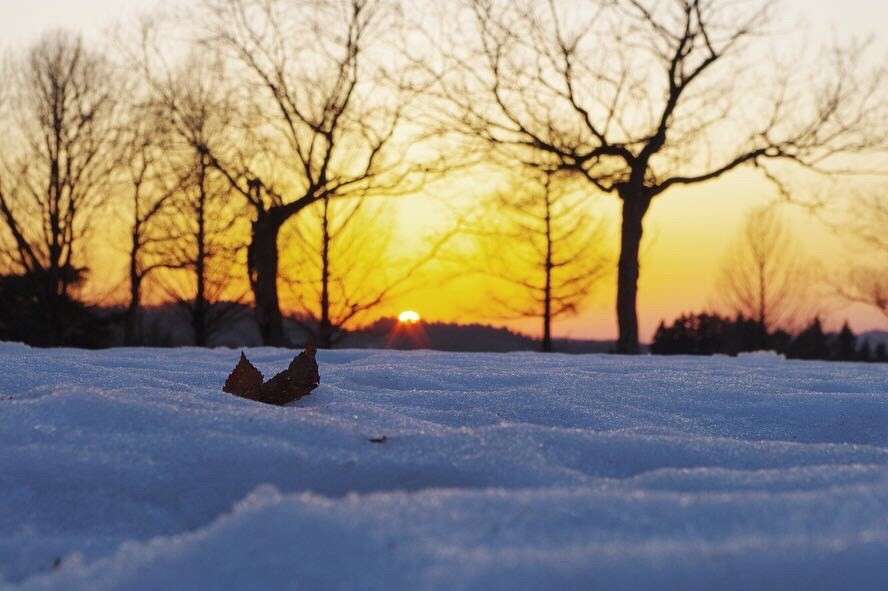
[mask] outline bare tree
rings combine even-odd
[[[442,128],[479,140],[505,160],[533,165],[544,170],[572,171],[596,190],[615,195],[623,202],[616,310],[619,327],[618,351],[637,354],[639,348],[636,303],[643,221],[653,200],[671,189],[708,182],[742,166],[754,166],[776,182],[780,171],[766,164],[780,162],[823,173],[839,171],[839,157],[885,145],[883,69],[867,74],[858,51],[836,51],[821,57],[813,68],[802,68],[797,61],[785,68],[764,58],[761,44],[775,3],[768,0],[610,0],[584,3],[567,0],[466,0],[467,10],[458,14],[449,7],[450,40],[440,44],[432,33],[428,39],[442,49],[436,60],[412,51],[413,65],[431,76],[430,94],[440,102],[437,119]]]
[[[888,318],[888,195],[880,191],[855,200],[847,214],[847,218],[839,227],[840,232],[851,244],[855,262],[835,287],[839,295],[848,302],[865,304],[875,308]]]
[[[119,93],[124,92],[111,66],[99,55],[88,49],[79,37],[63,32],[55,32],[45,36],[12,66],[11,135],[4,140],[8,151],[3,155],[0,177],[0,255],[5,268],[32,278],[48,318],[50,344],[61,342],[65,328],[58,308],[84,276],[85,270],[81,249],[97,209],[106,200],[111,173],[116,166],[118,131]]]
[[[225,63],[217,56],[194,50],[173,62],[163,51],[167,37],[160,20],[141,20],[137,49],[122,47],[139,70],[148,93],[145,110],[156,126],[171,196],[165,199],[163,211],[158,213],[153,231],[152,266],[160,272],[157,277],[159,285],[184,311],[191,324],[195,345],[202,346],[240,311],[242,296],[236,289],[237,278],[233,270],[237,266],[243,246],[243,205],[230,183],[230,179],[219,169],[214,155],[241,154],[237,146],[245,142],[244,131],[237,125],[245,121],[236,106],[238,102],[237,89],[227,84]]]
[[[233,272],[242,248],[238,227],[243,208],[226,177],[215,167],[208,151],[227,152],[236,138],[231,120],[235,113],[230,92],[219,80],[224,71],[220,63],[193,55],[164,80],[154,84],[153,106],[159,119],[166,122],[164,148],[175,178],[180,179],[170,201],[170,215],[163,215],[161,233],[158,238],[157,265],[165,269],[160,278],[161,285],[186,314],[191,325],[195,344],[203,347],[239,308],[237,296],[226,302],[225,297],[232,297]]]
[[[294,260],[285,264],[284,280],[293,290],[300,313],[297,320],[319,348],[333,348],[347,335],[346,329],[383,305],[408,293],[422,282],[422,273],[458,231],[459,225],[430,239],[427,245],[407,257],[397,255],[392,248],[392,212],[387,203],[363,198],[337,200],[327,197],[310,207],[285,234],[280,242],[293,246],[285,251],[295,255]]]
[[[813,281],[810,262],[805,260],[794,240],[786,224],[774,207],[761,207],[750,212],[737,240],[729,248],[718,283],[718,292],[724,306],[733,312],[758,324],[763,347],[768,334],[776,329],[791,330],[798,327],[798,322],[808,320],[815,315],[810,309],[809,291]]]
[[[126,128],[126,145],[122,166],[124,207],[129,229],[129,240],[127,256],[127,269],[129,300],[124,321],[124,343],[129,346],[141,344],[143,286],[150,275],[169,264],[163,258],[162,247],[171,238],[164,230],[164,223],[171,212],[172,199],[183,186],[183,181],[164,155],[164,132],[154,113],[144,105],[133,105]]]
[[[289,339],[285,335],[278,292],[279,266],[279,234],[283,225],[307,207],[322,200],[395,193],[412,189],[407,187],[417,169],[405,158],[409,143],[396,136],[404,117],[405,96],[396,89],[380,87],[379,69],[370,59],[370,48],[379,41],[381,28],[391,26],[395,6],[386,0],[325,0],[305,4],[280,0],[203,0],[203,17],[209,30],[205,44],[234,59],[243,75],[241,86],[251,119],[245,143],[253,152],[222,152],[209,145],[195,144],[249,205],[254,215],[246,261],[261,336],[267,345],[287,345]]]
[[[578,313],[583,302],[597,283],[606,276],[609,260],[604,254],[605,225],[590,214],[582,202],[582,196],[551,174],[532,176],[515,183],[511,190],[497,193],[487,202],[476,228],[484,266],[481,270],[496,279],[507,290],[505,295],[492,294],[491,298],[506,315],[517,318],[540,318],[542,323],[541,351],[552,352],[552,321],[560,317]]]
[[[210,338],[230,321],[239,310],[239,297],[230,297],[233,273],[241,247],[233,230],[240,219],[239,210],[231,207],[232,191],[228,183],[211,168],[205,155],[195,154],[193,160],[179,164],[189,167],[187,180],[171,200],[172,214],[164,217],[164,239],[158,244],[159,265],[165,270],[160,279],[161,284],[188,317],[196,346],[206,346]]]
[[[383,302],[385,294],[380,288],[380,280],[385,272],[391,234],[379,218],[389,212],[380,204],[372,204],[362,199],[335,202],[329,198],[324,198],[305,212],[293,226],[293,240],[282,239],[294,247],[289,251],[296,255],[292,267],[283,274],[293,291],[301,316],[309,320],[300,322],[319,348],[332,348],[343,336],[346,325]]]

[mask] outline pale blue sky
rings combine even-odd
[[[64,26],[80,29],[89,34],[99,33],[116,19],[157,6],[165,0],[0,0],[0,23],[4,24],[1,44],[7,45],[29,40],[47,28]],[[800,16],[818,28],[832,28],[841,33],[868,34],[879,34],[884,37],[883,29],[888,20],[888,0],[785,0],[787,11]],[[180,0],[187,4],[189,0]]]

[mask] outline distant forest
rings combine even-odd
[[[838,334],[824,332],[820,319],[816,317],[804,328],[795,335],[782,330],[767,332],[758,322],[742,317],[730,318],[708,313],[682,315],[671,324],[660,323],[650,348],[651,353],[658,355],[712,355],[716,354],[735,355],[746,352],[761,351],[773,351],[793,359],[872,362],[888,362],[888,331],[874,331],[860,339],[845,322]]]
[[[772,351],[793,359],[870,362],[888,362],[888,331],[871,331],[857,336],[846,323],[837,333],[825,332],[818,317],[796,335],[781,330],[763,334],[757,322],[740,317],[730,318],[711,313],[684,314],[669,325],[662,321],[652,341],[643,350],[655,355],[735,355],[758,351]],[[405,323],[395,318],[382,318],[369,324],[341,332],[337,336],[337,347],[412,350],[424,349],[460,352],[511,352],[540,350],[540,339],[505,328],[487,325],[421,321]],[[143,346],[166,348],[194,346],[192,330],[187,316],[176,305],[146,308],[144,320]],[[226,304],[229,319],[220,330],[214,332],[206,344],[213,347],[243,348],[262,346],[262,339],[252,318],[253,310],[245,304]],[[80,345],[95,348],[123,346],[125,336],[119,319],[124,312],[121,308],[91,309],[93,333]],[[611,354],[616,352],[616,341],[566,338],[552,340],[551,351],[569,354]],[[287,317],[284,324],[295,342],[309,342],[314,336],[305,327],[311,318]],[[35,342],[26,335],[19,335],[18,341]]]

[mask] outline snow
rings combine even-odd
[[[728,358],[676,358],[371,351],[320,352],[322,385],[311,396],[287,408],[265,406],[222,394],[219,388],[240,354],[236,350],[37,350],[18,345],[0,345],[0,590],[220,589],[652,589],[663,590],[832,589],[888,589],[888,366],[797,362],[765,354]],[[285,367],[294,352],[263,348],[247,352],[266,377]]]

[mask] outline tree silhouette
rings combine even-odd
[[[481,271],[496,279],[502,289],[492,292],[491,299],[504,314],[513,318],[540,318],[542,331],[541,349],[545,352],[552,352],[552,321],[560,317],[577,313],[592,289],[606,275],[608,260],[604,253],[605,226],[585,209],[580,196],[555,175],[546,174],[517,180],[509,190],[496,192],[488,201],[476,226],[481,262]]]
[[[793,329],[800,318],[804,316],[810,317],[807,293],[811,284],[811,263],[805,259],[796,245],[788,228],[776,209],[771,206],[750,211],[737,241],[729,247],[717,286],[717,290],[724,305],[735,314],[755,320],[759,327],[762,349],[766,346],[767,335],[778,328]]]
[[[204,156],[197,155],[191,165],[190,176],[180,191],[176,193],[172,202],[173,214],[165,218],[167,236],[158,249],[163,268],[167,270],[160,280],[166,291],[185,313],[191,325],[195,346],[206,346],[211,336],[221,328],[240,310],[238,297],[225,301],[226,292],[230,292],[233,272],[241,245],[234,239],[232,230],[240,219],[238,212],[230,207],[231,189],[226,180],[216,175]]]
[[[650,351],[656,355],[706,355],[721,354],[736,355],[743,352],[762,350],[762,341],[759,322],[739,316],[732,320],[717,314],[705,313],[683,314],[670,325],[661,320],[653,340]],[[846,321],[839,333],[832,335],[824,333],[820,319],[816,317],[795,338],[785,331],[779,330],[765,334],[764,341],[768,349],[785,355],[790,358],[811,360],[854,361],[881,361],[878,355],[873,355],[868,340],[857,348],[857,338]]]
[[[789,349],[788,355],[793,358],[812,360],[819,360],[828,359],[830,354],[827,338],[823,330],[821,321],[819,317],[815,317],[813,321],[801,332],[796,337],[792,342]]]
[[[129,227],[129,242],[127,256],[127,269],[129,300],[124,320],[124,344],[130,346],[142,344],[142,295],[145,282],[156,271],[168,267],[161,251],[170,236],[164,232],[164,222],[168,222],[172,201],[177,191],[182,189],[185,179],[178,178],[178,174],[164,154],[165,135],[161,123],[145,104],[133,104],[131,108],[124,135],[125,145],[121,170],[122,181],[125,188],[121,189],[123,214]]]
[[[413,180],[416,169],[404,158],[409,145],[396,136],[404,120],[405,97],[395,89],[383,89],[369,49],[379,42],[382,27],[391,26],[395,5],[384,0],[326,0],[310,3],[295,3],[278,0],[202,0],[200,17],[208,28],[204,46],[217,50],[221,56],[235,58],[244,105],[249,105],[248,146],[262,148],[252,153],[223,153],[209,145],[195,144],[246,201],[254,214],[246,261],[262,340],[269,345],[287,345],[278,292],[279,266],[279,236],[282,226],[307,207],[322,200],[397,193]]]
[[[418,247],[406,257],[398,255],[393,243],[393,211],[388,203],[363,198],[345,199],[325,198],[307,209],[282,235],[281,242],[285,246],[282,262],[284,283],[292,290],[299,312],[293,319],[307,332],[318,348],[334,348],[347,334],[347,328],[394,299],[401,298],[423,283],[423,273],[460,228],[459,220],[453,228],[430,238],[425,245]]]
[[[618,196],[622,204],[621,238],[616,309],[619,328],[618,351],[625,353],[639,352],[636,304],[643,222],[653,200],[675,188],[708,182],[743,166],[752,166],[777,183],[781,170],[768,163],[783,163],[822,173],[839,171],[838,157],[884,146],[885,103],[881,96],[882,67],[875,73],[864,72],[858,50],[835,50],[808,69],[797,61],[785,67],[762,60],[761,45],[774,5],[770,0],[630,0],[584,3],[570,1],[468,0],[466,12],[447,9],[450,36],[436,60],[411,52],[413,66],[429,74],[429,94],[441,105],[434,118],[441,130],[479,141],[504,160],[575,173],[595,190]],[[429,45],[443,45],[432,31]]]
[[[872,348],[868,340],[864,340],[857,352],[857,361],[867,362],[876,360],[878,360],[874,358]]]
[[[28,278],[47,318],[47,344],[63,344],[72,318],[66,318],[72,290],[83,281],[86,269],[81,251],[98,207],[108,198],[112,170],[116,167],[120,103],[113,70],[105,59],[87,49],[80,37],[55,31],[43,37],[21,58],[14,60],[9,73],[11,122],[0,169],[0,265],[8,272],[18,273]]]
[[[148,22],[141,32],[141,54],[135,58],[150,92],[147,106],[162,136],[162,147],[173,185],[173,193],[156,224],[159,229],[154,241],[154,265],[161,270],[157,281],[188,318],[196,345],[202,346],[239,311],[240,294],[232,291],[232,277],[242,246],[239,222],[243,221],[243,207],[227,176],[218,169],[210,152],[230,154],[242,138],[235,125],[238,115],[232,90],[224,84],[225,73],[224,64],[219,60],[196,53],[188,54],[177,69],[166,69],[156,64],[160,59],[154,47],[159,32]]]
[[[856,360],[858,356],[857,339],[850,327],[847,321],[845,321],[840,331],[835,337],[832,344],[832,359],[839,361],[851,361]]]
[[[842,280],[833,283],[839,295],[848,302],[865,304],[878,310],[888,318],[888,197],[883,190],[855,200],[852,205],[844,221],[839,227],[840,234],[851,243],[854,260],[850,270],[844,273]]]
[[[676,319],[671,326],[666,326],[665,322],[661,321],[655,334],[651,347],[651,352],[656,355],[712,355],[718,353],[729,353],[736,354],[737,351],[730,350],[731,321],[716,314],[702,313],[700,314],[685,314]]]

